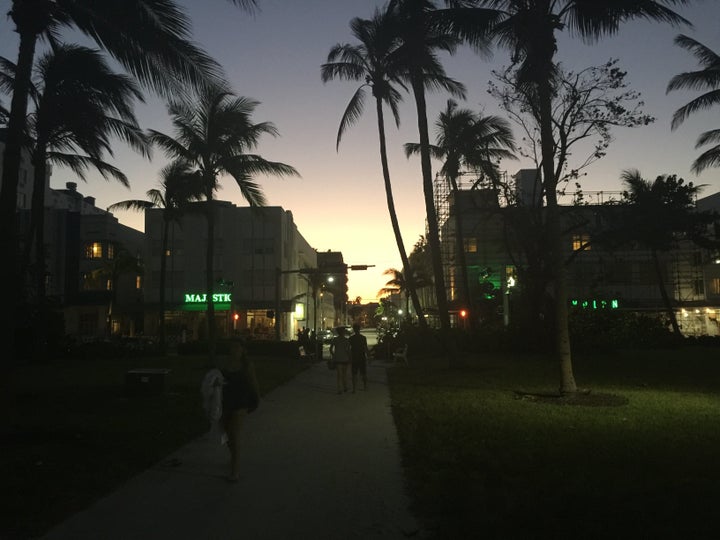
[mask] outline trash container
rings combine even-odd
[[[125,379],[125,390],[128,395],[142,395],[146,396],[153,395],[159,395],[164,393],[166,376],[172,371],[166,368],[135,368],[126,372]]]

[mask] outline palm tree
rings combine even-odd
[[[684,35],[680,35],[675,38],[676,44],[691,52],[702,66],[702,70],[682,73],[673,77],[667,87],[667,91],[683,89],[707,91],[679,109],[674,114],[671,126],[674,131],[684,120],[692,114],[720,104],[720,55],[693,39]],[[720,165],[720,129],[703,132],[697,140],[696,148],[712,143],[717,143],[701,154],[693,163],[692,169],[697,175],[709,167],[714,167]]]
[[[15,283],[18,275],[17,243],[15,218],[18,180],[33,66],[37,41],[43,37],[53,46],[57,45],[61,30],[68,29],[78,31],[92,39],[138,79],[144,85],[166,96],[182,93],[187,84],[198,87],[220,79],[220,68],[208,55],[191,42],[189,20],[173,0],[13,0],[9,15],[19,36],[17,67],[7,128],[0,194],[0,229],[4,231],[0,241],[0,249],[10,260],[10,264],[2,265],[0,279],[4,283]],[[14,342],[14,308],[5,310],[0,325],[11,350]],[[6,299],[11,307],[17,304],[19,297],[15,287],[10,287]],[[251,0],[235,0],[239,5],[251,7],[255,3]]]
[[[396,28],[401,42],[398,52],[398,61],[406,68],[415,101],[418,126],[423,189],[428,229],[428,242],[432,259],[436,298],[442,330],[446,333],[450,328],[450,324],[446,291],[440,249],[439,231],[434,199],[432,171],[425,91],[428,85],[434,89],[443,89],[456,97],[465,98],[465,90],[462,84],[447,77],[437,55],[437,50],[453,54],[459,43],[457,37],[445,31],[435,15],[436,7],[432,0],[390,0],[387,9],[398,17],[399,22]]]
[[[666,252],[672,249],[676,234],[683,233],[692,238],[696,237],[698,228],[707,224],[712,218],[706,219],[702,213],[695,212],[695,200],[702,186],[696,186],[691,182],[686,184],[683,179],[679,179],[674,175],[660,175],[652,182],[643,178],[638,170],[623,170],[621,179],[628,189],[623,192],[623,201],[627,206],[621,220],[621,233],[624,239],[641,245],[650,250],[660,294],[675,335],[682,336],[671,300],[666,287],[659,252]]]
[[[432,275],[432,262],[426,238],[422,234],[414,245],[408,257],[411,265],[418,276],[422,276],[422,284],[416,284],[421,303],[421,305],[431,306],[432,302],[433,291],[427,289],[434,289]]]
[[[34,174],[30,225],[22,261],[21,268],[30,268],[31,255],[34,246],[33,283],[37,301],[36,342],[43,343],[45,311],[45,255],[44,250],[45,184],[48,164],[67,166],[83,180],[88,168],[94,168],[106,178],[112,177],[127,186],[128,181],[125,175],[115,167],[103,161],[105,154],[112,155],[111,139],[117,136],[127,142],[131,147],[147,156],[148,145],[133,113],[134,99],[142,100],[142,95],[132,79],[112,71],[98,51],[75,45],[57,45],[56,49],[41,56],[35,70],[31,92],[34,108],[27,120],[27,142]],[[2,73],[0,87],[9,91],[15,80],[16,66],[6,59],[0,58]]]
[[[35,111],[28,116],[28,130],[32,143],[30,154],[34,172],[31,230],[35,232],[36,263],[41,269],[44,265],[44,212],[45,180],[48,163],[68,167],[84,181],[87,169],[94,168],[105,178],[113,178],[128,187],[128,179],[119,169],[103,161],[104,154],[113,155],[112,138],[119,137],[141,154],[149,158],[149,148],[145,137],[138,125],[133,109],[135,99],[142,101],[142,95],[131,78],[113,72],[98,51],[74,45],[59,45],[55,50],[42,56],[38,62],[31,94]],[[38,295],[44,296],[42,273],[38,285]],[[31,234],[28,247],[34,242]]]
[[[202,193],[205,199],[208,234],[206,263],[207,322],[211,361],[214,360],[216,337],[214,306],[212,300],[215,280],[213,260],[214,254],[215,217],[214,194],[219,188],[219,175],[229,175],[234,178],[245,200],[252,206],[265,206],[265,198],[261,188],[253,179],[258,174],[284,176],[299,175],[294,168],[285,164],[266,160],[259,155],[248,153],[257,147],[261,136],[265,134],[278,136],[277,128],[270,122],[252,123],[251,116],[259,102],[245,97],[238,97],[223,87],[209,87],[201,93],[195,103],[174,102],[168,108],[175,130],[175,138],[151,129],[149,139],[164,150],[167,156],[184,162],[200,181]]]
[[[462,301],[470,309],[470,313],[475,313],[473,300],[470,291],[465,254],[462,213],[459,201],[458,179],[462,169],[469,169],[493,179],[494,186],[499,178],[498,161],[503,158],[516,159],[512,152],[515,147],[513,135],[508,122],[500,117],[479,115],[468,109],[458,109],[458,104],[450,99],[436,122],[436,145],[430,145],[430,152],[434,158],[444,160],[443,165],[439,172],[450,184],[455,203],[456,251],[461,274]],[[420,153],[420,145],[416,143],[405,143],[406,156]],[[473,329],[478,318],[473,315],[470,319]]]
[[[366,94],[366,88],[370,88],[372,94],[375,99],[381,161],[387,205],[393,231],[404,270],[407,276],[412,276],[396,212],[388,164],[383,104],[387,104],[392,112],[396,125],[399,125],[398,105],[401,99],[400,93],[394,86],[405,88],[403,80],[403,73],[395,63],[394,55],[399,44],[394,32],[395,19],[390,12],[377,10],[371,20],[356,18],[351,21],[350,26],[354,37],[359,41],[358,45],[338,44],[333,47],[328,55],[327,62],[321,66],[322,81],[326,82],[335,78],[363,82],[353,95],[342,117],[338,132],[336,145],[338,148],[345,129],[357,121],[363,112]],[[408,289],[415,309],[419,316],[419,325],[424,328],[426,324],[414,285],[411,278],[408,283]]]
[[[405,297],[405,307],[406,319],[410,321],[410,312],[409,308],[410,302],[410,285],[405,273],[395,268],[389,268],[384,271],[383,275],[391,276],[391,279],[386,282],[385,286],[378,291],[377,296],[381,296],[395,294],[403,294]],[[417,286],[423,286],[427,281],[421,276],[417,274],[413,276],[413,283]]]
[[[549,259],[553,274],[556,329],[556,349],[561,365],[561,393],[576,393],[577,387],[573,373],[568,322],[568,296],[562,249],[562,239],[557,198],[557,186],[561,173],[555,161],[556,142],[553,135],[553,103],[557,66],[555,59],[557,48],[556,32],[566,29],[592,43],[604,36],[616,33],[622,24],[628,20],[640,18],[673,24],[690,23],[666,6],[688,4],[689,0],[556,0],[468,0],[461,3],[475,7],[459,8],[457,12],[467,12],[467,17],[456,17],[452,22],[452,30],[474,45],[483,46],[491,35],[501,46],[511,49],[513,63],[519,64],[518,80],[537,96],[541,143],[541,161],[540,166],[546,199],[546,216],[550,247]]]
[[[148,200],[127,200],[115,203],[107,208],[108,211],[123,210],[144,211],[155,208],[162,209],[163,228],[161,238],[160,281],[158,328],[160,353],[164,355],[166,348],[165,320],[167,261],[169,230],[172,223],[178,222],[185,205],[189,202],[197,199],[201,196],[197,189],[198,182],[191,174],[187,164],[179,161],[174,161],[163,168],[160,173],[160,188],[149,189],[146,193]]]

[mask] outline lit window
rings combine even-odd
[[[477,239],[473,237],[471,238],[464,238],[463,243],[464,241],[464,249],[466,253],[476,253],[477,251]]]
[[[106,284],[106,290],[108,291],[112,291],[113,289],[113,283],[112,279],[107,279]]]
[[[109,259],[113,259],[114,257],[114,244],[110,243],[109,243],[107,247],[107,258]]]
[[[142,276],[138,276],[140,275],[136,276],[136,289],[142,289]]]
[[[102,244],[99,242],[94,242],[86,244],[85,249],[85,258],[90,259],[95,259],[102,258],[103,254]]]
[[[590,236],[587,234],[574,234],[572,238],[572,247],[573,251],[587,250],[591,250],[590,241]]]
[[[720,278],[713,278],[710,283],[711,283],[711,288],[712,294],[716,295],[720,295]]]

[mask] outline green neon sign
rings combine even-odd
[[[207,309],[207,294],[203,293],[184,293],[184,302],[182,309],[186,311],[203,311]],[[231,306],[232,297],[231,293],[216,293],[212,295],[214,309],[217,311],[226,311],[230,310]]]
[[[207,303],[207,293],[198,294],[186,293],[184,295],[184,304],[196,304]],[[231,303],[231,293],[214,293],[212,297],[213,304],[220,303]]]
[[[590,309],[596,310],[599,309],[619,309],[619,300],[615,299],[606,300],[602,299],[571,299],[570,302],[571,306],[575,308]]]

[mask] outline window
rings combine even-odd
[[[477,251],[477,239],[473,237],[469,238],[464,238],[463,243],[464,241],[464,249],[466,253],[476,253]]]
[[[712,292],[713,295],[720,295],[720,278],[713,278],[710,282],[710,288]]]
[[[572,237],[572,247],[573,251],[589,250],[591,249],[590,242],[590,236],[587,234],[574,234]]]
[[[92,242],[85,245],[85,258],[90,259],[98,259],[103,257],[103,253],[102,244],[99,242]]]
[[[109,259],[113,259],[114,257],[114,244],[110,243],[107,246],[107,258]]]
[[[96,333],[98,325],[97,322],[97,316],[93,313],[81,313],[79,317],[79,331],[81,335],[92,335]]]
[[[137,277],[136,275],[136,289],[138,289],[138,290],[142,289],[143,283],[142,276],[138,275]]]

